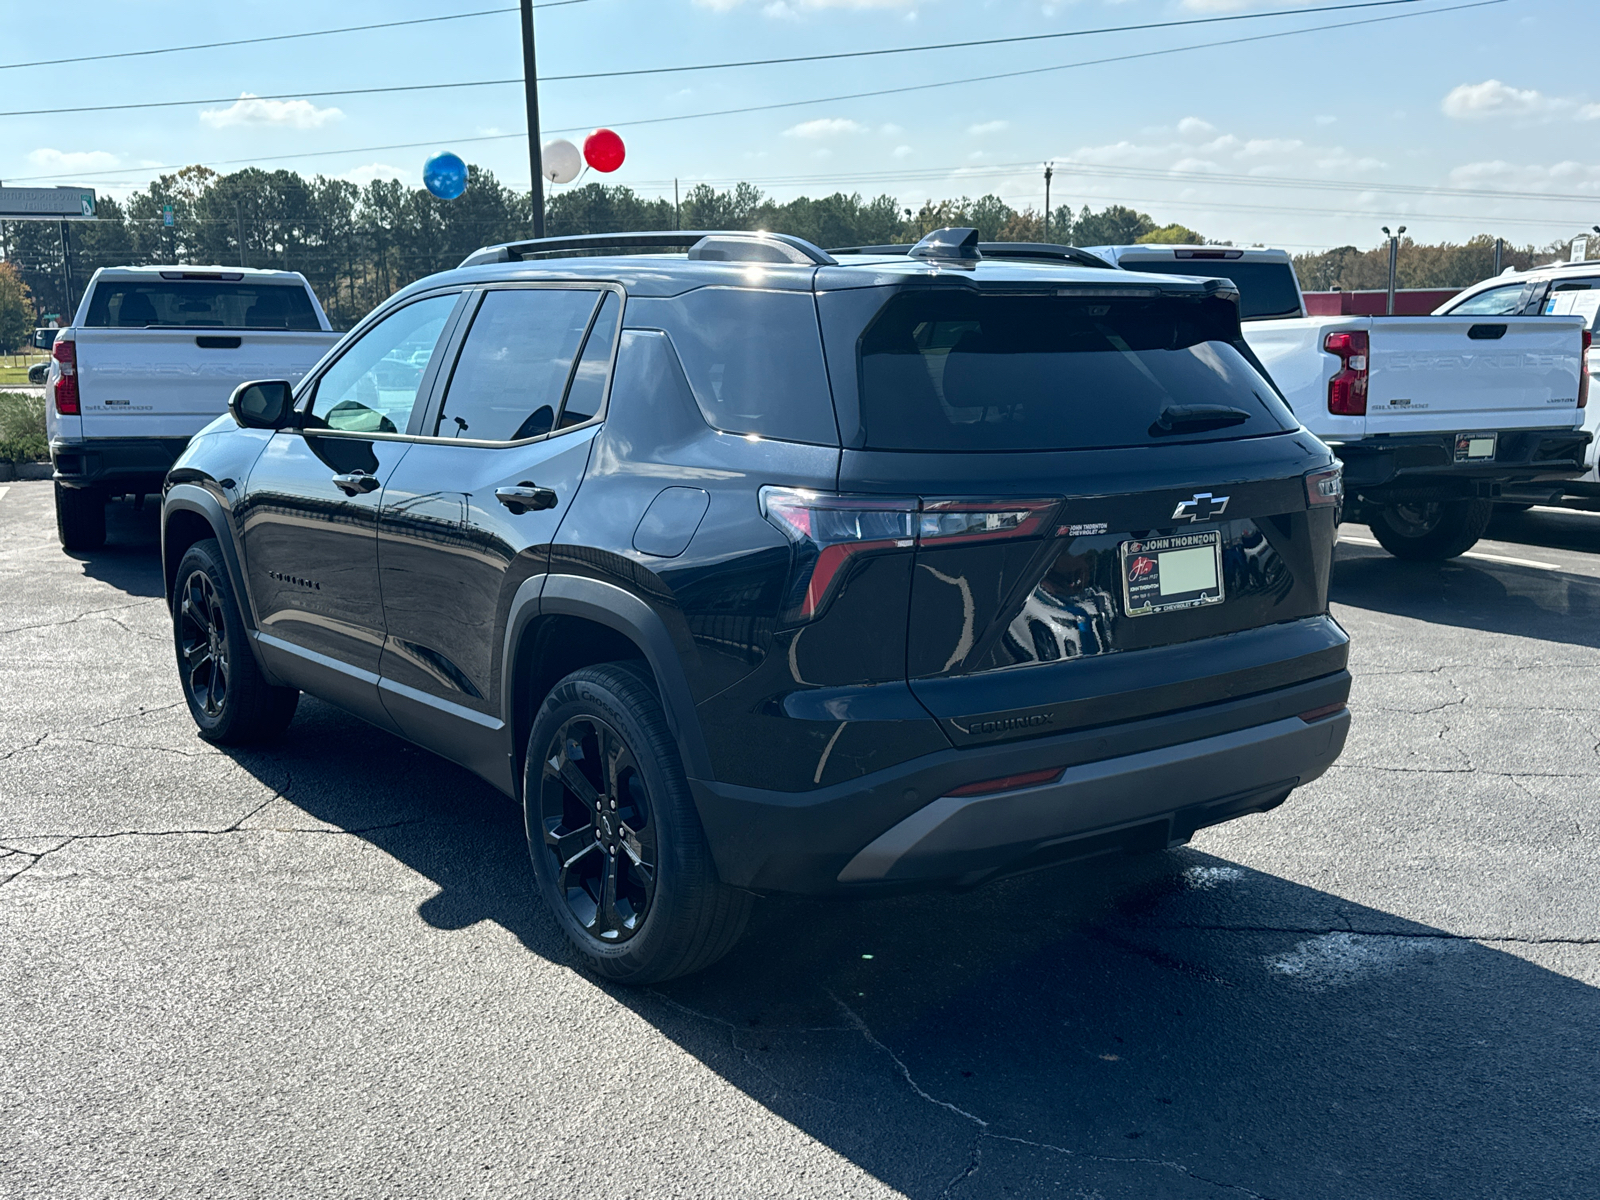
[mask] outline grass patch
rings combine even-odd
[[[17,393],[0,391],[0,461],[24,462],[48,460],[48,446],[45,421],[45,403],[43,398]]]
[[[0,385],[11,384],[28,384],[28,366],[16,366],[18,367],[0,365]]]

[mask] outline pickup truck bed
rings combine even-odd
[[[1480,537],[1497,498],[1521,488],[1554,489],[1585,472],[1590,433],[1583,428],[1586,383],[1584,319],[1574,316],[1307,317],[1292,263],[1285,251],[1213,247],[1124,246],[1091,249],[1124,269],[1233,278],[1240,289],[1245,339],[1304,426],[1328,444],[1345,463],[1346,517],[1370,524],[1384,547],[1403,558],[1442,559],[1462,553]]]

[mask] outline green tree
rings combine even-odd
[[[10,262],[0,262],[0,353],[12,354],[28,345],[34,323],[35,313],[29,289],[20,272]]]
[[[1148,231],[1135,239],[1137,244],[1197,245],[1204,244],[1204,238],[1194,230],[1180,224],[1175,223]]]

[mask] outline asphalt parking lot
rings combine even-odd
[[[766,900],[740,948],[706,974],[643,992],[609,988],[580,972],[535,898],[517,813],[477,778],[311,699],[277,748],[228,753],[199,741],[179,696],[160,585],[155,511],[113,505],[107,549],[73,558],[55,543],[49,483],[9,483],[0,503],[0,1196],[857,1197],[1578,1197],[1600,1190],[1600,516],[1537,511],[1502,516],[1473,556],[1440,566],[1400,564],[1347,526],[1334,577],[1335,613],[1353,635],[1355,727],[1341,763],[1278,810],[1203,833],[1184,851],[1057,870],[975,891],[856,904]]]

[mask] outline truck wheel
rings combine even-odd
[[[84,551],[97,549],[104,545],[106,535],[105,512],[106,498],[98,491],[65,487],[58,482],[54,486],[55,507],[59,542],[68,551]]]
[[[206,538],[187,549],[178,567],[173,607],[174,640],[182,690],[201,737],[212,742],[234,746],[262,741],[281,735],[292,719],[300,695],[297,689],[272,686],[261,674],[247,641],[243,620],[228,577],[218,541]]]
[[[1468,500],[1392,505],[1381,508],[1370,525],[1375,537],[1386,550],[1397,558],[1415,561],[1440,561],[1460,555],[1472,547],[1486,530],[1494,511],[1494,502],[1487,500]]]
[[[540,708],[529,735],[523,783],[526,831],[540,893],[569,940],[598,975],[623,984],[649,984],[703,969],[729,952],[742,933],[752,905],[750,894],[727,886],[718,877],[664,713],[647,670],[637,663],[608,663],[575,671],[557,683]]]

